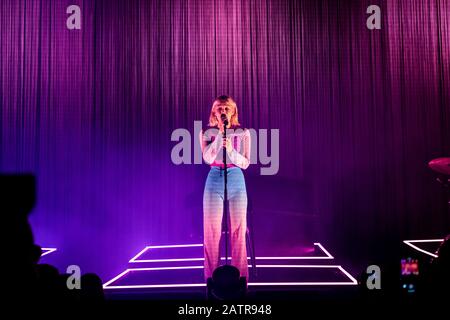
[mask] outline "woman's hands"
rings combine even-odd
[[[227,153],[231,153],[233,149],[231,142],[231,139],[229,138],[222,138],[223,140],[222,146],[225,148],[226,148]]]

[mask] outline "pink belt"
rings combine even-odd
[[[224,164],[213,163],[212,165],[211,163],[211,167],[221,167],[219,168],[223,169],[225,168]],[[227,166],[227,168],[236,167],[236,165],[232,164],[227,164],[226,168]]]

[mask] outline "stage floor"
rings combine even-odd
[[[147,246],[129,260],[127,269],[108,281],[103,286],[107,295],[111,297],[130,297],[140,293],[148,297],[154,294],[159,297],[164,293],[166,298],[172,295],[176,298],[183,297],[204,297],[206,285],[203,276],[203,244],[181,244],[179,245],[169,245]],[[249,294],[257,295],[263,292],[278,292],[282,291],[291,293],[298,290],[323,289],[337,287],[355,287],[359,283],[343,266],[336,264],[334,256],[320,243],[315,243],[308,247],[299,247],[290,255],[277,256],[264,254],[256,256],[256,270],[249,256]]]

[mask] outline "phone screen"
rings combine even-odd
[[[408,259],[402,259],[401,262],[401,274],[402,276],[411,275],[419,275],[419,263],[418,259],[406,258]]]

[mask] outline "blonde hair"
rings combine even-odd
[[[211,110],[208,127],[209,126],[213,127],[218,125],[218,122],[216,117],[214,113],[214,110],[216,106],[223,105],[231,107],[234,109],[234,113],[231,117],[230,122],[231,126],[240,126],[240,124],[238,120],[238,111],[236,103],[231,97],[225,95],[221,95],[214,100]]]

